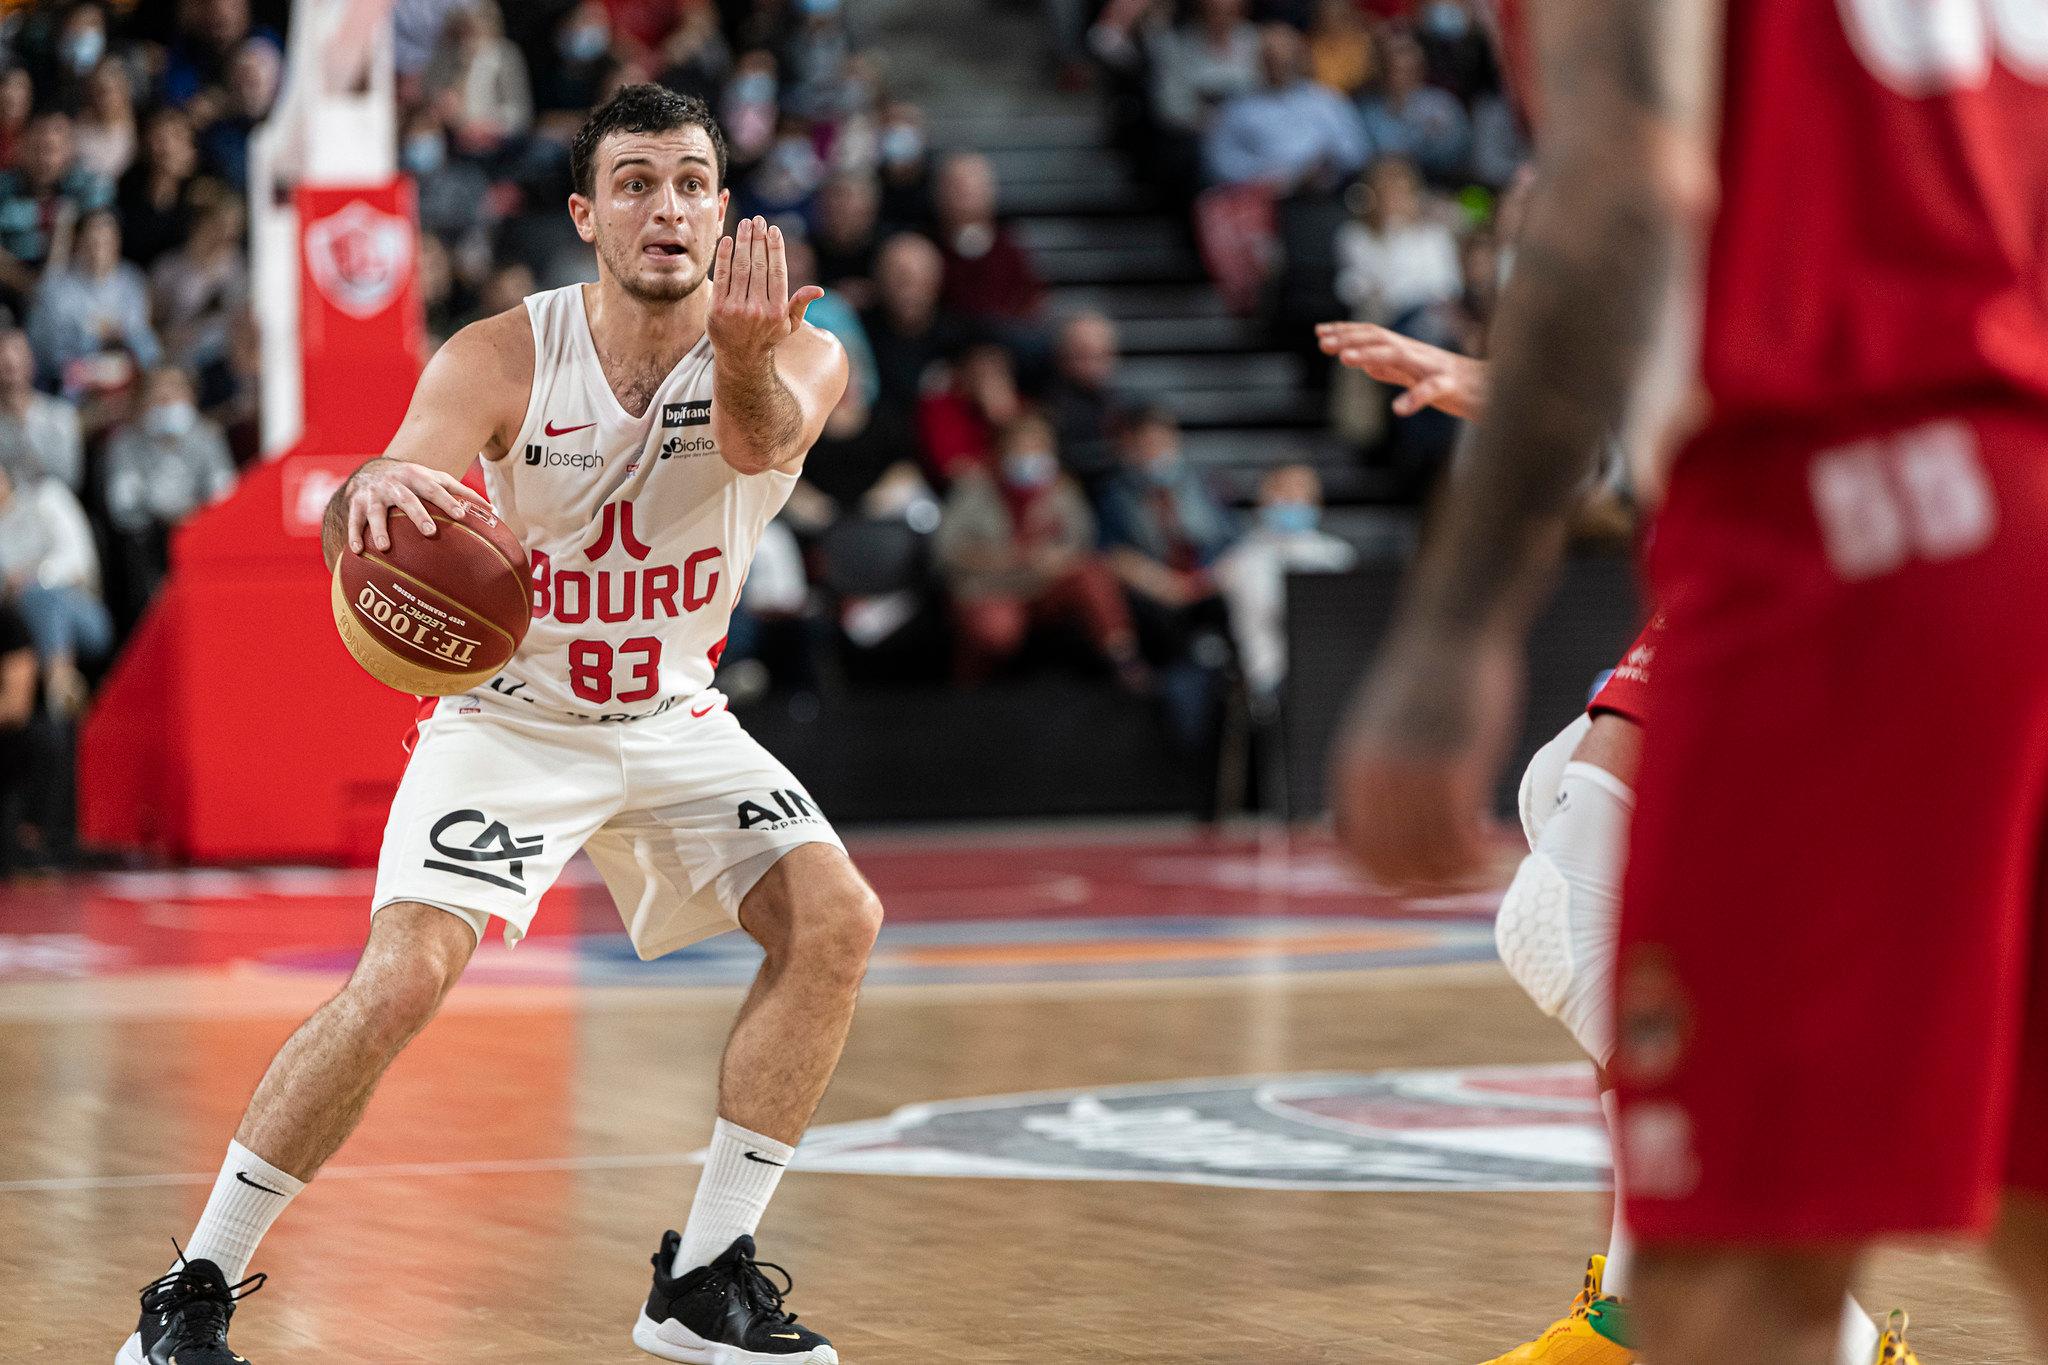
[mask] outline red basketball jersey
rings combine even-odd
[[[1711,408],[1706,437],[1755,422],[1851,429],[1984,402],[2048,402],[2048,0],[1728,0],[1719,167],[1721,199],[1710,243],[1700,370]],[[1494,19],[1509,81],[1526,111],[1535,114],[1527,8],[1544,0],[1494,0]]]
[[[1729,0],[1719,163],[1721,196],[1710,245],[1700,366],[1711,408],[1708,434],[1757,423],[1849,430],[1987,403],[2048,403],[2048,0]]]

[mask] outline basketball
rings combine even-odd
[[[367,543],[360,554],[344,548],[332,577],[332,606],[339,634],[352,657],[376,679],[397,690],[422,697],[461,693],[499,673],[520,645],[531,619],[529,566],[524,548],[484,500],[471,494],[471,511],[459,519],[428,503],[438,533],[426,537],[405,515],[394,513],[388,519],[390,549],[381,552]]]

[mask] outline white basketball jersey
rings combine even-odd
[[[786,501],[798,477],[782,470],[743,476],[723,461],[711,432],[714,356],[708,335],[677,363],[640,417],[624,411],[602,372],[579,285],[527,297],[536,350],[532,390],[520,435],[504,458],[483,462],[491,502],[528,551],[535,586],[529,632],[507,667],[477,694],[587,719],[622,722],[664,712],[709,687],[746,570],[765,526]]]

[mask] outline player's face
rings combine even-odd
[[[727,194],[717,186],[716,154],[707,132],[694,125],[665,133],[611,135],[600,145],[593,196],[572,195],[571,208],[580,236],[594,244],[603,267],[629,294],[652,301],[683,299],[699,287],[707,276],[724,220]]]

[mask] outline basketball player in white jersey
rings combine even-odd
[[[355,473],[330,506],[325,550],[388,544],[387,515],[407,516],[432,535],[428,504],[462,515],[458,478],[480,453],[491,501],[528,550],[534,569],[534,621],[520,649],[498,678],[424,713],[384,838],[367,945],[349,983],[286,1042],[257,1088],[202,1217],[174,1270],[144,1290],[142,1322],[117,1357],[124,1365],[235,1365],[226,1330],[258,1239],[353,1129],[386,1066],[432,1017],[494,918],[516,944],[544,891],[579,848],[606,878],[638,953],[649,958],[738,925],[767,953],[724,1050],[712,1148],[683,1232],[664,1235],[632,1341],[654,1357],[706,1365],[828,1365],[838,1354],[783,1307],[789,1281],[772,1282],[754,1258],[753,1232],[838,1062],[882,909],[799,782],[745,734],[711,684],[730,614],[762,528],[783,504],[848,375],[840,344],[802,317],[819,289],[790,291],[780,233],[753,219],[724,238],[726,144],[706,106],[653,85],[628,86],[594,112],[573,147],[571,217],[598,257],[599,282],[538,294],[453,336],[430,362],[388,451]]]

